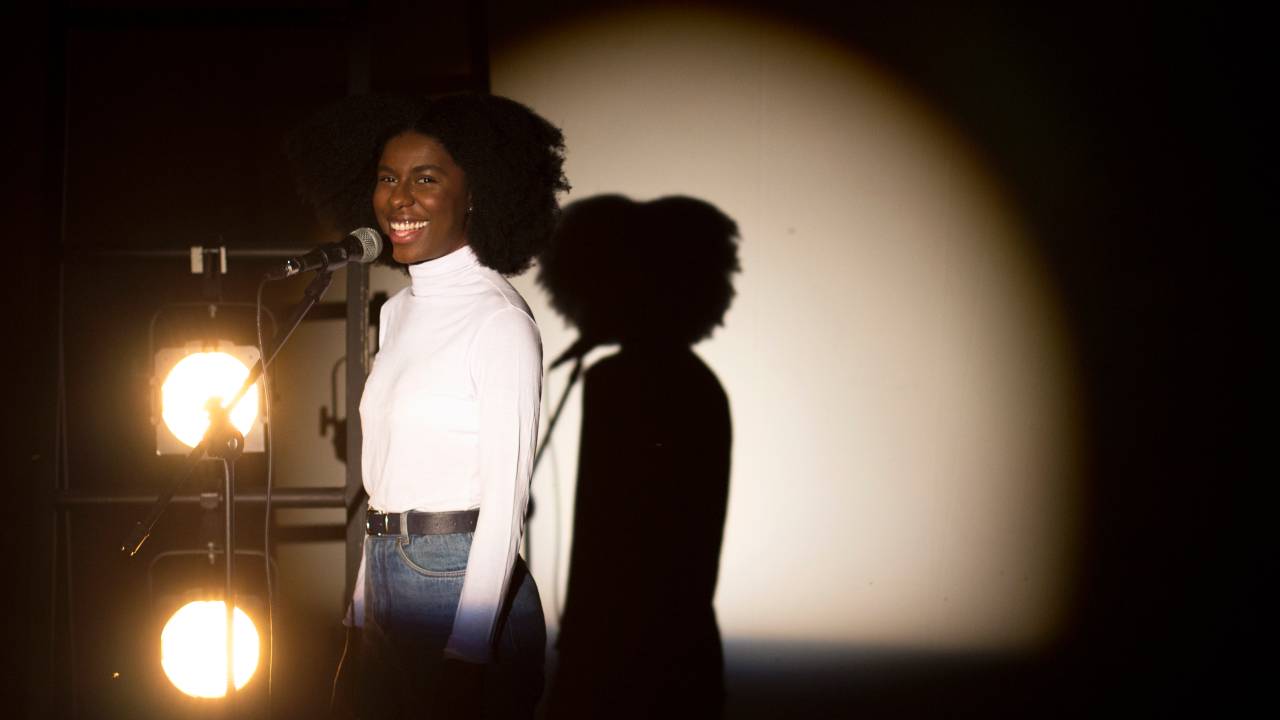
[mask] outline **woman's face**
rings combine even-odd
[[[373,208],[382,232],[391,240],[394,260],[406,265],[442,257],[467,244],[466,223],[469,198],[465,175],[444,147],[435,139],[409,130],[394,137],[386,143],[378,162],[373,200]]]

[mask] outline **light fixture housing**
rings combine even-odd
[[[152,421],[156,428],[156,454],[187,454],[199,442],[208,426],[207,401],[214,397],[221,397],[225,405],[236,393],[259,357],[257,347],[222,341],[214,343],[196,341],[179,348],[163,348],[156,352],[153,361],[152,391],[153,401]],[[231,422],[245,438],[244,452],[263,452],[265,447],[259,386],[255,384],[231,413]]]

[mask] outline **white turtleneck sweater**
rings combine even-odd
[[[444,655],[474,662],[488,661],[497,617],[507,590],[523,530],[537,436],[542,373],[541,343],[538,329],[524,300],[500,274],[480,264],[471,248],[466,246],[443,257],[408,267],[412,284],[388,300],[381,310],[379,347],[360,405],[363,440],[363,479],[371,507],[382,512],[480,510],[458,608]],[[363,559],[353,600],[354,622],[363,624]]]

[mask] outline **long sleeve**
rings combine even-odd
[[[518,552],[527,505],[538,427],[542,373],[541,338],[531,317],[514,306],[495,312],[477,333],[467,358],[477,398],[480,502],[480,515],[473,539],[466,574],[452,631],[444,655],[470,662],[488,662],[491,653],[494,630]]]

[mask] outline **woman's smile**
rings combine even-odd
[[[430,220],[392,220],[388,222],[390,230],[388,237],[394,244],[409,244],[418,240],[429,232]]]

